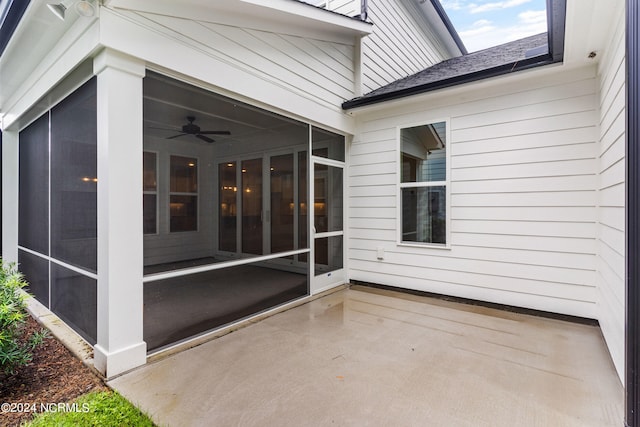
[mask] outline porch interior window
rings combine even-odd
[[[219,164],[219,172],[218,176],[219,186],[219,200],[218,246],[220,251],[235,253],[237,248],[237,227],[238,203],[237,162],[232,161]]]
[[[243,160],[241,164],[242,202],[242,253],[259,255],[263,254],[263,215],[264,211],[263,207],[262,184],[263,179],[262,158]]]
[[[295,245],[294,234],[294,218],[295,208],[294,185],[295,178],[294,169],[294,153],[281,155],[271,157],[270,166],[270,179],[271,183],[270,187],[271,207],[271,252],[273,253],[289,251],[293,250]]]
[[[170,232],[175,232],[196,231],[198,226],[198,159],[179,156],[170,156]]]
[[[155,234],[157,231],[157,205],[158,201],[157,192],[157,153],[144,151],[143,154],[143,222],[144,234]]]

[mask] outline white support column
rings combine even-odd
[[[4,130],[2,136],[2,241],[2,255],[4,260],[8,262],[18,262],[18,184],[19,180],[18,155],[18,147],[19,133],[16,131],[10,131]]]
[[[94,60],[94,72],[97,76],[98,176],[98,272],[97,343],[94,349],[95,356],[94,365],[109,378],[146,363],[146,344],[143,340],[143,204],[142,196],[143,109],[143,98],[142,83],[145,72],[145,62],[106,48]]]

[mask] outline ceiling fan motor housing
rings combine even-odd
[[[189,122],[188,124],[182,126],[182,129],[184,133],[191,134],[195,134],[200,132],[200,127],[192,123],[195,119],[195,117],[191,116],[187,117],[187,118]]]

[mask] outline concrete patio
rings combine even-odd
[[[109,384],[148,413],[161,426],[575,426],[619,426],[623,424],[623,389],[616,374],[598,327],[514,313],[377,289],[353,286],[274,316],[199,346],[152,363],[113,380]]]

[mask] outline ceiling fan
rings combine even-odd
[[[208,143],[212,143],[216,141],[215,140],[204,135],[231,135],[231,131],[213,130],[207,130],[203,131],[199,126],[193,123],[196,119],[195,116],[187,116],[188,123],[182,126],[182,133],[165,138],[168,139],[172,139],[188,135],[192,135]],[[156,129],[173,130],[175,129],[158,128]]]

